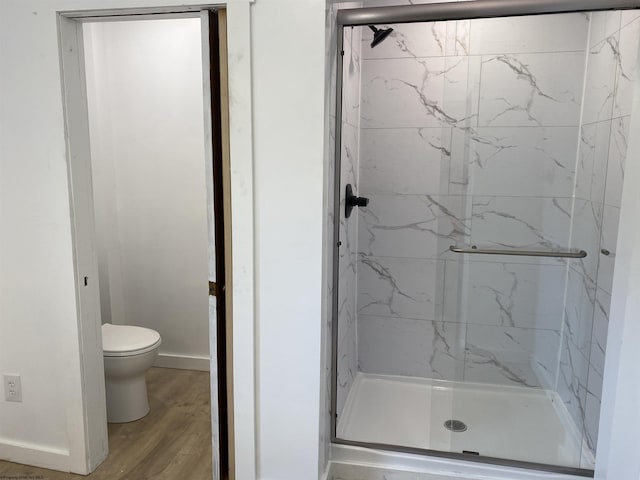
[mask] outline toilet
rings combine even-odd
[[[153,364],[157,356],[161,342],[160,334],[154,330],[142,327],[125,325],[116,325],[105,323],[102,327],[102,337],[104,361],[107,413],[107,421],[111,423],[123,423],[137,420],[145,416],[149,411],[149,406],[146,386],[145,373]]]

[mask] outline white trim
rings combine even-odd
[[[154,363],[154,367],[191,370],[204,371],[210,371],[210,356],[199,356],[164,353],[160,353]]]
[[[57,18],[64,119],[69,196],[75,279],[78,343],[78,362],[80,370],[79,403],[69,402],[66,407],[67,433],[69,439],[67,471],[84,474],[91,473],[108,455],[106,401],[102,344],[98,274],[91,175],[89,132],[84,63],[84,47],[81,23],[60,15]],[[90,279],[86,285],[82,278]],[[69,94],[69,92],[84,92],[79,94]]]
[[[117,22],[139,21],[146,20],[164,20],[177,19],[194,18],[201,19],[201,11],[174,12],[170,12],[165,13],[159,12],[145,14],[139,13],[135,14],[131,13],[117,15],[101,14],[98,16],[83,15],[85,16],[74,17],[75,20],[81,23],[92,23]]]
[[[100,21],[110,21],[115,19],[112,17],[119,17],[117,21],[126,21],[128,16],[147,16],[165,14],[169,15],[174,14],[182,15],[191,13],[193,18],[199,18],[201,10],[223,5],[222,2],[217,4],[202,4],[171,6],[161,6],[161,5],[145,7],[122,8],[110,9],[68,10],[64,11],[63,16],[82,22],[87,21],[93,22]]]
[[[69,472],[72,468],[72,459],[68,450],[56,449],[40,445],[30,444],[20,444],[6,439],[0,438],[0,458],[5,459],[6,461]]]
[[[251,23],[250,0],[231,2],[227,5],[228,64],[230,109],[229,118],[232,217],[231,226],[232,230],[233,326],[233,402],[235,473],[235,480],[255,480],[257,475],[256,468],[256,361],[256,315],[254,294],[255,270],[254,206],[252,106],[251,37]]]

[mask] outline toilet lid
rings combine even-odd
[[[159,333],[151,329],[136,326],[124,325],[115,325],[106,323],[102,325],[102,335],[103,351],[105,355],[112,354],[122,354],[130,352],[137,352],[143,350],[147,350],[160,342],[161,338]]]

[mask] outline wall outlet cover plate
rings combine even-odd
[[[5,400],[11,402],[22,402],[21,376],[17,375],[12,375],[4,374],[4,384]]]

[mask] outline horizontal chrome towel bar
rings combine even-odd
[[[524,250],[489,249],[480,249],[474,246],[470,248],[460,248],[452,245],[448,249],[454,253],[471,254],[504,255],[519,256],[547,257],[562,258],[583,258],[587,256],[587,252],[583,250],[575,251],[546,251]]]

